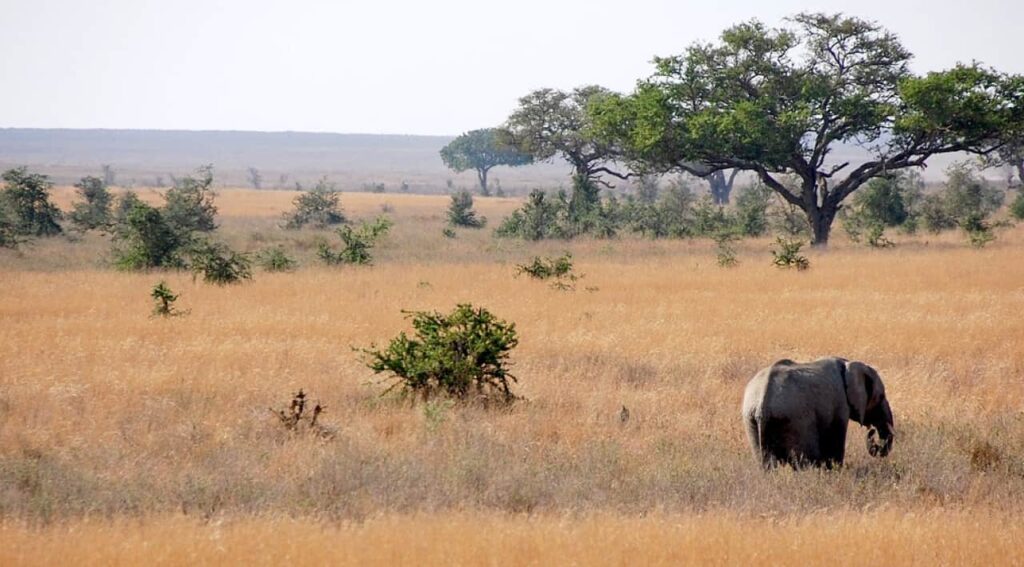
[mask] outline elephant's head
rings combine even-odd
[[[869,428],[867,436],[867,447],[870,455],[878,457],[886,457],[891,450],[895,434],[893,414],[885,394],[884,386],[877,371],[864,363],[853,361],[846,365],[846,386],[851,415],[851,419]]]

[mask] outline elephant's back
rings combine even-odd
[[[764,397],[763,405],[766,413],[775,413],[790,414],[811,408],[832,410],[822,407],[824,401],[838,399],[846,394],[842,391],[841,379],[834,359],[823,359],[806,363],[796,363],[787,360],[777,363],[766,369]]]

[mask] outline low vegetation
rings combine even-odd
[[[367,358],[367,366],[376,373],[386,373],[394,383],[385,392],[398,388],[403,394],[419,397],[425,401],[440,395],[463,401],[469,400],[487,403],[508,403],[516,399],[510,387],[517,380],[509,371],[511,350],[517,346],[518,340],[515,324],[501,320],[485,309],[466,304],[461,304],[448,314],[436,312],[413,312],[408,314],[416,334],[411,338],[402,332],[385,349],[379,350],[372,347],[363,351]]]

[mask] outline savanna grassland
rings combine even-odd
[[[493,239],[490,227],[519,204],[516,200],[478,199],[475,208],[492,222],[483,231],[459,230],[457,239],[443,238],[445,196],[342,194],[346,214],[358,219],[379,215],[385,202],[396,224],[368,267],[326,268],[315,262],[316,231],[285,232],[276,227],[295,193],[228,190],[219,195],[221,237],[243,251],[281,243],[302,263],[294,273],[257,273],[251,283],[222,287],[207,285],[185,273],[119,273],[106,266],[110,242],[100,235],[40,240],[20,252],[0,251],[0,564],[236,563],[445,564],[593,564],[766,563],[1014,564],[1024,558],[1024,271],[1024,227],[1006,229],[986,249],[972,250],[958,233],[895,237],[897,248],[877,251],[836,238],[829,251],[809,251],[810,271],[782,271],[772,266],[768,238],[738,243],[738,267],[721,269],[708,241],[593,240],[534,243]],[[743,387],[756,370],[780,358],[807,359],[835,354],[871,363],[883,376],[896,420],[896,447],[884,461],[867,456],[862,428],[851,427],[845,469],[762,472],[751,456],[738,414]],[[447,310],[466,301],[516,323],[522,341],[512,356],[520,401],[508,410],[380,397],[385,385],[364,366],[358,348],[381,343],[410,327],[401,310]],[[324,404],[332,439],[289,434],[267,408],[284,406],[299,387]],[[516,263],[569,250],[583,278],[572,292],[514,276]],[[149,290],[161,278],[179,294],[184,317],[151,319]],[[66,208],[72,193],[62,188],[55,200]]]

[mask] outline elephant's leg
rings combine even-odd
[[[763,463],[767,469],[778,463],[787,463],[793,465],[797,463],[795,459],[798,448],[794,442],[797,437],[794,433],[790,419],[784,418],[771,417],[762,419],[759,434]]]
[[[828,468],[838,467],[843,465],[845,454],[846,437],[848,425],[848,421],[836,419],[825,424],[821,432],[822,447],[825,464]]]

